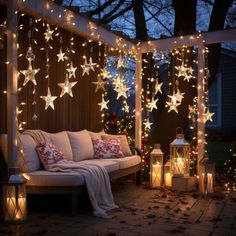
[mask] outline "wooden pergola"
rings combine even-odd
[[[164,39],[140,43],[136,44],[124,38],[119,36],[86,18],[75,14],[71,11],[57,5],[49,0],[0,0],[0,3],[7,6],[7,25],[8,29],[7,40],[7,59],[8,63],[7,68],[7,121],[8,145],[9,167],[13,168],[17,168],[17,78],[17,27],[18,19],[17,12],[19,11],[35,18],[41,18],[47,22],[55,25],[73,33],[98,42],[101,42],[111,47],[130,54],[136,58],[136,77],[135,120],[135,145],[141,148],[142,124],[142,106],[141,102],[142,80],[142,54],[162,50],[171,50],[184,46],[190,47],[194,46],[198,48],[198,71],[197,75],[198,85],[198,132],[197,137],[198,141],[197,145],[198,151],[198,163],[204,155],[205,149],[204,141],[205,135],[204,108],[205,110],[204,99],[205,94],[204,87],[204,77],[205,57],[204,52],[206,44],[211,44],[225,42],[236,41],[236,29],[225,30],[205,33],[201,33],[194,35]],[[199,164],[198,169],[199,172]]]

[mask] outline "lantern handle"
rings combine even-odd
[[[183,130],[182,127],[177,127],[176,130],[176,135],[179,134],[183,134]]]

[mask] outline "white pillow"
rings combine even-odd
[[[105,133],[103,130],[99,132],[95,132],[89,131],[89,134],[92,140],[102,139],[102,135],[105,135]]]
[[[0,147],[5,161],[7,162],[8,161],[7,154],[8,156],[7,151],[7,134],[1,134],[0,137]]]
[[[80,161],[88,159],[93,159],[94,155],[93,145],[88,131],[86,130],[81,130],[83,131],[75,132],[67,132],[70,142],[72,148],[73,156],[74,161]]]
[[[53,133],[48,133],[51,140],[51,142],[54,146],[58,147],[59,151],[60,149],[63,154],[64,154],[65,158],[65,159],[69,160],[73,160],[73,155],[72,150],[68,136],[66,131],[61,131],[63,132]]]
[[[29,135],[25,134],[19,134],[18,140],[19,144],[18,146],[22,148],[23,150],[23,155],[18,155],[18,160],[21,166],[20,167],[23,171],[28,172],[32,172],[41,169],[41,164],[36,151],[36,145],[37,145],[33,138]],[[19,159],[23,158],[23,161],[19,160]]]

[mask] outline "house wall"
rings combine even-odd
[[[236,136],[236,54],[235,56],[223,54],[222,52],[220,62],[219,72],[222,73],[222,89],[221,93],[222,97],[222,131],[224,134],[228,134]]]
[[[42,129],[49,132],[57,132],[63,130],[73,130],[71,131],[86,129],[94,131],[98,131],[102,128],[100,107],[97,103],[101,101],[101,91],[95,93],[95,86],[91,82],[97,80],[98,68],[88,76],[82,76],[82,69],[80,65],[84,63],[83,54],[88,56],[91,52],[89,47],[81,47],[86,40],[78,36],[74,36],[74,49],[76,53],[73,56],[73,65],[77,66],[76,79],[70,80],[79,82],[72,88],[73,98],[66,94],[60,99],[61,88],[56,83],[63,83],[65,78],[65,68],[66,66],[64,62],[57,62],[57,55],[60,49],[60,37],[54,36],[50,44],[54,48],[49,50],[50,68],[49,72],[50,78],[50,88],[53,96],[58,96],[54,103],[55,110],[49,108],[45,111],[45,101],[40,98],[40,96],[46,96],[47,92],[46,66],[46,51],[39,49],[46,46],[44,36],[45,28],[40,32],[34,32],[33,38],[37,40],[37,45],[33,44],[33,50],[35,55],[35,59],[33,63],[33,68],[41,68],[36,77],[37,84],[35,96],[32,93],[33,89],[33,85],[30,81],[23,87],[24,76],[20,74],[19,81],[19,87],[23,88],[18,94],[19,103],[26,102],[27,105],[23,107],[23,111],[19,119],[27,122],[25,129]],[[28,47],[28,37],[27,39],[29,21],[27,16],[20,18],[19,24],[24,24],[24,29],[19,31],[19,53],[24,55],[18,59],[18,70],[25,70],[28,66],[28,62],[25,57]],[[1,110],[0,123],[0,133],[6,132],[6,95],[0,94],[0,106]],[[1,50],[0,65],[1,72],[0,87],[1,91],[6,88],[6,69],[3,61],[6,61],[6,46],[2,52]],[[103,48],[100,52],[101,56],[99,56],[99,47],[97,43],[90,42],[93,48],[92,54],[93,62],[98,62],[102,67],[103,61]],[[61,29],[60,31],[63,37],[63,52],[68,45],[72,34]],[[38,117],[36,121],[32,119],[34,111]],[[32,104],[34,99],[37,103],[34,107]],[[0,8],[2,12],[4,9]],[[43,27],[42,24],[39,29]]]

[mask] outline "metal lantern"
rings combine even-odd
[[[11,175],[8,181],[7,182],[3,182],[2,186],[3,188],[3,199],[2,197],[3,203],[4,217],[6,221],[11,222],[15,222],[13,223],[25,221],[27,217],[26,186],[26,181],[19,175]]]
[[[172,185],[172,177],[170,165],[170,160],[168,160],[164,165],[164,183],[165,187],[171,187]]]
[[[205,194],[212,193],[213,191],[214,182],[215,174],[215,165],[206,155],[199,163],[200,172],[199,179],[199,190],[200,192]]]
[[[163,153],[160,148],[161,148],[160,144],[156,144],[155,143],[154,148],[150,155],[150,187],[153,188],[162,186],[163,182]]]
[[[189,176],[190,172],[190,145],[184,138],[184,136],[182,128],[177,128],[176,137],[176,138],[170,145],[170,152],[171,170],[171,174],[176,177],[179,176]],[[179,133],[177,132],[180,131]]]

